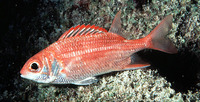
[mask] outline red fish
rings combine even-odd
[[[119,11],[116,16],[108,32],[104,29],[97,26],[84,25],[80,25],[71,28],[67,31],[55,42],[32,57],[27,61],[23,67],[20,72],[22,77],[28,79],[33,80],[40,83],[65,84],[88,85],[98,81],[95,76],[115,71],[130,70],[149,67],[150,65],[139,58],[136,53],[137,52],[144,49],[154,49],[162,51],[168,53],[177,53],[177,49],[170,40],[166,38],[166,36],[171,28],[172,24],[172,15],[166,16],[157,27],[149,34],[145,37],[140,39],[132,40],[128,40],[122,37],[121,26],[121,22],[120,18],[121,12]]]

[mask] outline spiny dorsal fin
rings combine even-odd
[[[122,31],[121,28],[121,21],[120,17],[121,15],[121,11],[119,11],[116,15],[109,30],[109,32],[111,32],[119,35],[123,37],[124,37],[124,36],[121,31]]]
[[[81,25],[79,25],[75,27],[72,27],[61,36],[58,40],[59,40],[71,37],[85,35],[89,35],[97,33],[103,33],[107,32],[107,30],[103,28],[93,25],[91,26],[92,25],[87,25],[85,26],[84,24],[80,26]]]

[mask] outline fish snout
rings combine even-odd
[[[27,70],[24,68],[22,68],[20,72],[22,78],[23,75],[27,75]]]

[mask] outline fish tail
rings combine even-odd
[[[166,37],[166,36],[171,28],[172,28],[172,21],[173,17],[174,16],[170,15],[166,17],[160,22],[160,23],[154,30],[150,32],[150,34],[145,37],[144,40],[148,42],[146,43],[150,44],[149,47],[149,48],[161,51],[168,53],[177,53],[177,50],[173,43],[167,38]]]

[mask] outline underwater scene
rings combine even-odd
[[[167,102],[171,101],[182,102],[198,102],[200,98],[200,4],[200,0],[43,0],[39,1],[31,0],[0,0],[0,21],[1,25],[0,50],[0,102],[19,102],[23,101],[38,102],[92,102],[96,101],[99,102],[114,101],[118,102],[125,101],[162,101]]]

